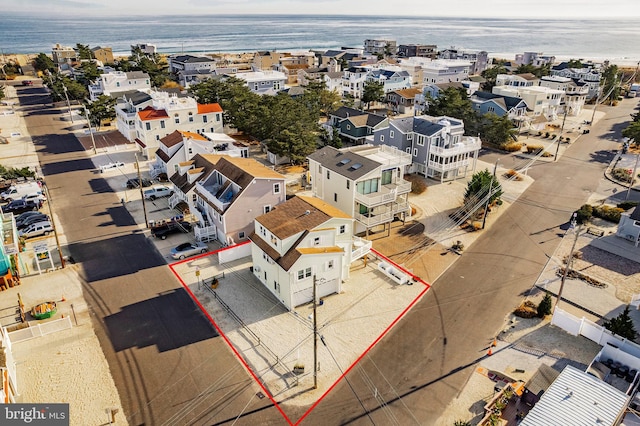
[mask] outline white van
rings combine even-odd
[[[20,199],[26,195],[37,193],[42,193],[42,190],[38,182],[26,182],[13,185],[5,191],[0,194],[3,200],[8,201]]]
[[[51,232],[53,232],[53,228],[50,221],[43,221],[32,224],[21,230],[19,232],[20,237],[29,238],[38,236],[47,235]]]

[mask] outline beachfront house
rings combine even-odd
[[[272,71],[262,71],[240,72],[234,75],[237,79],[243,80],[252,92],[262,95],[275,95],[281,90],[285,88],[285,84],[287,80],[287,76],[283,73],[279,71]]]
[[[308,156],[309,167],[308,178],[311,184],[313,195],[348,214],[356,220],[356,233],[368,233],[371,228],[378,226],[388,227],[394,219],[405,220],[410,214],[408,195],[412,184],[404,179],[405,171],[411,163],[411,154],[386,145],[374,146],[368,144],[359,146],[338,149],[326,146]]]
[[[437,50],[437,45],[408,44],[402,44],[398,46],[398,52],[396,56],[405,58],[412,57],[422,57],[432,59],[436,59],[438,53]]]
[[[313,301],[314,285],[318,298],[341,292],[342,283],[349,278],[349,269],[352,262],[365,255],[371,249],[371,242],[353,236],[355,220],[343,211],[315,197],[295,196],[271,211],[255,219],[254,232],[250,235],[253,266],[252,270],[257,279],[289,310]]]
[[[568,62],[563,62],[559,64],[551,67],[551,75],[570,78],[579,83],[586,83],[589,88],[587,95],[587,100],[595,99],[599,94],[600,90],[601,70],[596,68],[592,65],[585,65],[581,68],[574,68],[570,67]]]
[[[255,218],[269,211],[286,199],[285,177],[253,159],[211,154],[198,154],[189,160],[179,163],[177,170],[170,178],[176,192],[169,200],[169,206],[173,208],[184,202],[197,220],[198,225],[194,230],[196,240],[203,241],[217,240],[224,245],[232,245],[246,241],[253,230]]]
[[[204,56],[182,55],[170,55],[168,58],[169,68],[169,72],[176,74],[182,71],[189,71],[212,72],[216,67],[216,61],[209,57]]]
[[[373,144],[380,147],[385,146],[399,152],[406,153],[410,161],[410,166],[405,172],[412,173],[418,173],[441,182],[450,181],[462,178],[475,171],[479,151],[481,147],[481,142],[479,138],[464,136],[464,124],[461,120],[449,117],[416,116],[391,120],[389,125],[374,132]]]
[[[397,44],[396,40],[390,39],[365,39],[364,42],[364,54],[376,55],[380,57],[387,56],[394,56],[397,51]]]

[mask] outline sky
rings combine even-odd
[[[413,0],[265,0],[137,0],[133,1],[127,0],[2,0],[2,9],[6,12],[18,12],[34,14],[65,15],[120,15],[225,14],[308,14],[331,15],[374,15],[456,17],[537,18],[541,17],[562,19],[581,18],[640,17],[640,8],[637,0],[456,0],[443,1]]]

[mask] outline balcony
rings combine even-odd
[[[357,221],[368,227],[379,225],[385,223],[391,222],[394,218],[396,214],[404,213],[410,211],[410,207],[408,201],[402,202],[390,205],[389,208],[380,209],[379,212],[375,210],[366,214],[355,213],[354,217]]]
[[[223,193],[220,199],[215,197],[213,194],[215,194],[220,190],[221,186],[219,185],[213,185],[208,187],[198,182],[196,185],[196,191],[201,198],[206,202],[214,207],[220,211],[225,211],[229,206],[235,195],[231,187],[228,187]]]
[[[443,172],[454,170],[459,170],[465,168],[472,168],[472,158],[464,160],[455,162],[450,162],[447,164],[442,164],[438,162],[434,161],[428,161],[428,168],[433,171],[442,173]]]
[[[351,253],[351,261],[352,263],[357,260],[369,253],[372,247],[372,241],[367,240],[353,236],[353,249]]]
[[[368,207],[373,207],[385,204],[397,202],[396,201],[399,195],[405,194],[411,192],[411,182],[400,179],[398,183],[383,185],[378,192],[366,194],[355,193],[355,200],[359,203]]]
[[[481,149],[481,141],[479,138],[471,137],[467,137],[462,140],[464,141],[452,145],[448,147],[441,147],[432,145],[429,149],[429,153],[443,157],[448,157],[456,155],[468,153],[477,151]]]

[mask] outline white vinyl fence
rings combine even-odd
[[[12,345],[13,344],[23,341],[60,331],[72,328],[71,320],[69,316],[42,323],[35,323],[37,324],[30,323],[29,327],[14,331],[7,334]]]

